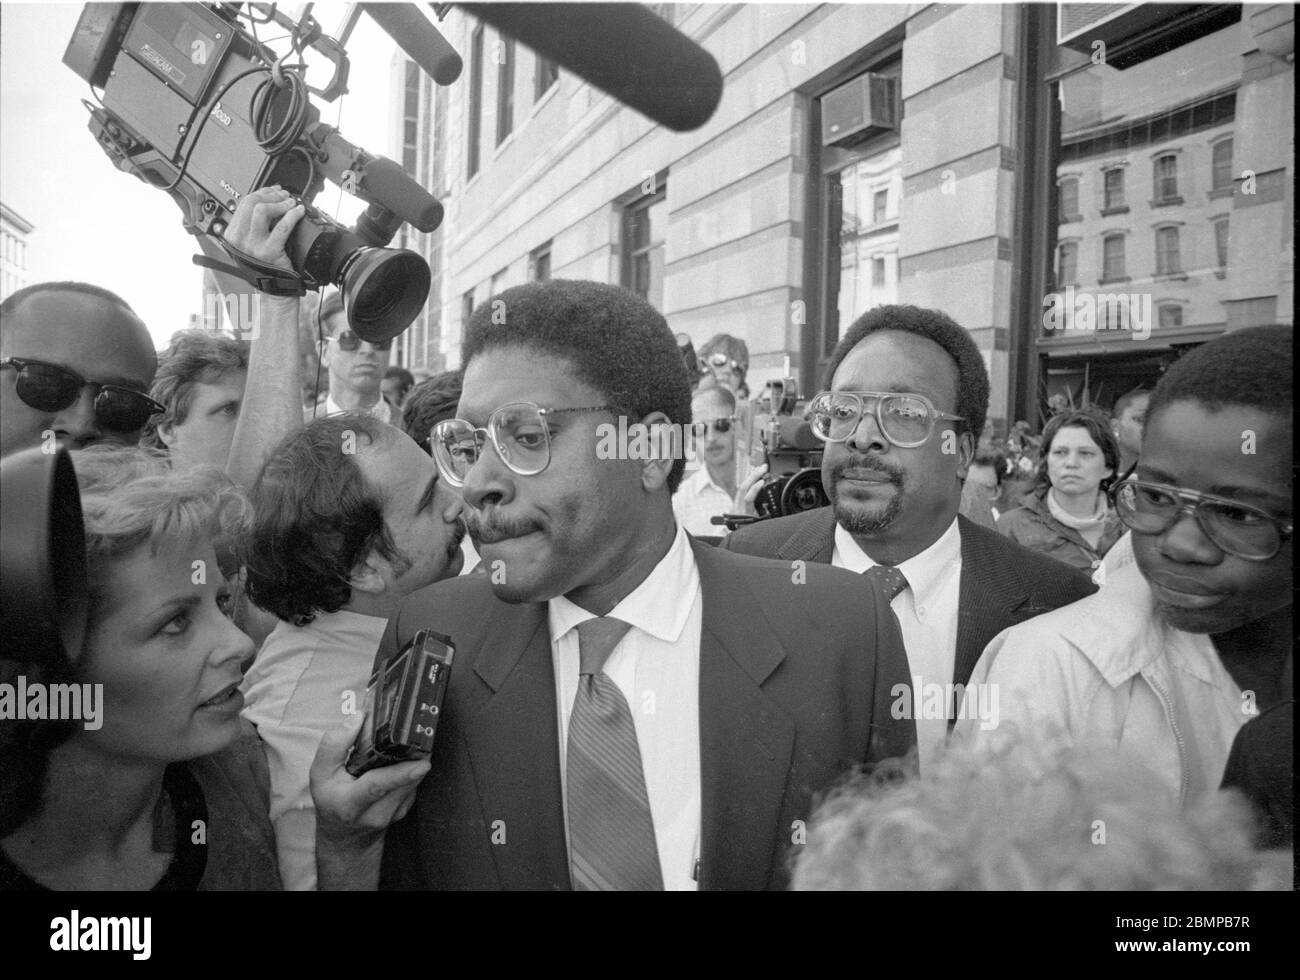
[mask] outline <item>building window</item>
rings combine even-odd
[[[1155,159],[1154,176],[1154,204],[1162,204],[1181,203],[1181,199],[1178,195],[1177,164],[1177,156],[1173,154],[1165,154]]]
[[[1211,182],[1212,190],[1216,191],[1231,190],[1233,185],[1233,170],[1232,166],[1233,150],[1233,139],[1227,138],[1214,145],[1212,152],[1212,169]]]
[[[534,101],[538,100],[558,81],[559,67],[557,63],[538,56],[536,63],[534,95]]]
[[[1156,245],[1157,275],[1174,275],[1182,272],[1180,254],[1179,230],[1175,227],[1164,227],[1156,230]]]
[[[1226,269],[1228,265],[1229,251],[1229,219],[1225,217],[1215,221],[1214,226],[1217,265],[1220,270]]]
[[[468,178],[474,177],[479,170],[482,117],[483,28],[480,24],[473,32],[471,43],[467,140],[468,144],[467,171]]]
[[[504,289],[504,280],[506,275],[507,269],[503,268],[491,276],[489,291],[489,297],[495,297]]]
[[[408,175],[417,180],[417,158],[419,98],[420,69],[414,62],[407,60],[404,66],[403,142],[402,149],[402,166]]]
[[[1164,304],[1159,307],[1158,316],[1158,326],[1162,329],[1177,328],[1183,326],[1183,314],[1181,305],[1175,304]]]
[[[874,192],[872,206],[872,220],[873,224],[878,224],[882,223],[887,219],[888,203],[888,188]]]
[[[1062,242],[1058,249],[1057,279],[1057,286],[1078,285],[1078,242]]]
[[[876,288],[883,287],[886,283],[886,261],[884,257],[874,257],[872,261],[872,286]]]
[[[666,187],[660,183],[655,193],[638,199],[625,206],[623,216],[622,284],[649,302],[658,310],[662,307],[664,239],[667,221]]]
[[[1115,213],[1121,210],[1127,210],[1124,191],[1124,168],[1116,167],[1105,171],[1103,177],[1104,190],[1103,199],[1103,214]]]
[[[465,292],[462,297],[461,309],[462,317],[462,325],[467,324],[475,308],[474,293],[473,289]]]
[[[530,255],[530,278],[534,281],[548,281],[551,277],[551,258],[552,242],[548,241],[534,250]]]
[[[1107,235],[1103,240],[1103,264],[1102,283],[1117,281],[1125,279],[1125,240],[1122,234]]]
[[[515,64],[516,44],[513,38],[501,38],[499,42],[502,47],[502,61],[498,68],[496,142],[498,146],[509,136],[513,129],[513,119]]]
[[[1059,203],[1060,221],[1065,222],[1080,220],[1078,189],[1079,182],[1077,178],[1071,177],[1061,180],[1059,187]]]

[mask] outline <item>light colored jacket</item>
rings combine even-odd
[[[1175,630],[1156,614],[1150,589],[1135,563],[1117,569],[1103,589],[1086,598],[1003,631],[991,641],[972,674],[971,685],[992,685],[982,696],[997,694],[998,725],[1051,722],[1076,739],[1093,739],[1131,752],[1157,774],[1170,792],[1186,805],[1219,786],[1236,732],[1256,713],[1253,700],[1245,697],[1222,664],[1208,636]],[[992,738],[992,727],[967,718],[956,725],[956,738]]]

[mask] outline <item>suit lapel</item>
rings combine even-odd
[[[955,682],[966,684],[987,643],[1004,629],[1018,622],[1014,612],[1029,599],[1029,594],[1011,568],[1000,568],[998,563],[1003,557],[987,547],[978,527],[964,517],[958,516],[961,541],[962,567],[960,582],[957,639],[954,673]]]
[[[728,567],[707,545],[693,544],[703,594],[703,618],[700,645],[700,745],[702,796],[701,888],[758,890],[769,886],[782,832],[779,822],[794,745],[795,727],[789,716],[776,707],[760,687],[786,656],[769,629],[757,628],[765,619],[763,608],[738,577],[734,567]]]
[[[473,780],[488,833],[493,835],[492,855],[502,889],[568,888],[570,884],[560,776],[554,672],[545,603],[513,605],[494,600],[485,612],[485,628],[473,667],[478,684],[474,701],[461,725],[473,772],[460,777]]]
[[[776,558],[787,560],[801,560],[830,565],[833,557],[835,520],[833,508],[828,506],[809,512],[792,522],[794,526],[793,534],[776,550]]]

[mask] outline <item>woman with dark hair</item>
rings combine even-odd
[[[78,721],[22,721],[15,726],[65,726],[60,738],[6,739],[0,757],[0,781],[6,797],[0,829],[0,890],[279,890],[265,758],[250,726],[240,720],[241,663],[253,655],[252,643],[229,619],[230,596],[217,565],[217,541],[241,522],[245,506],[237,490],[215,469],[174,471],[158,456],[130,447],[94,447],[75,454],[85,528],[90,609],[86,640],[77,663],[65,671],[80,692]],[[23,743],[37,752],[10,751]]]
[[[1122,525],[1107,503],[1107,492],[1119,469],[1119,449],[1108,422],[1098,414],[1087,409],[1062,412],[1049,419],[1042,437],[1042,451],[1035,488],[1021,499],[1021,505],[998,518],[996,528],[1016,542],[1086,571],[1092,570],[1124,531]]]

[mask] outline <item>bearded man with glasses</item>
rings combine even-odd
[[[921,769],[932,761],[957,717],[973,707],[962,698],[972,670],[988,642],[1003,629],[1087,595],[1094,588],[1084,575],[959,515],[962,487],[984,424],[990,386],[982,355],[968,332],[944,313],[912,306],[886,305],[874,308],[849,327],[827,365],[826,389],[811,400],[807,412],[810,428],[825,444],[821,476],[832,506],[744,526],[723,540],[724,548],[761,556],[826,563],[876,578],[887,591],[907,648],[914,701],[900,706],[916,723]]]
[[[334,844],[318,830],[318,864],[323,885],[392,888],[667,890],[783,888],[788,879],[787,857],[816,793],[828,788],[848,766],[905,753],[914,740],[911,721],[890,716],[889,693],[906,680],[906,659],[883,597],[867,580],[831,569],[745,558],[693,540],[675,521],[671,501],[685,467],[679,451],[608,459],[598,449],[602,427],[666,429],[689,419],[690,391],[675,338],[661,315],[630,291],[600,283],[554,280],[513,287],[471,316],[462,346],[465,368],[458,418],[434,426],[434,457],[447,483],[462,488],[465,519],[486,572],[434,585],[410,596],[390,620],[380,654],[389,657],[423,627],[449,634],[457,648],[432,757],[409,814],[356,853],[383,865],[333,863]]]
[[[1162,780],[1151,788],[1190,804],[1220,785],[1235,735],[1250,719],[1292,697],[1292,328],[1273,326],[1236,330],[1185,355],[1164,374],[1151,396],[1136,475],[1111,489],[1118,515],[1131,531],[1135,562],[1113,571],[1100,593],[1001,635],[987,649],[974,674],[1001,689],[1002,722],[1046,718],[1076,738],[1096,737],[1135,751]]]

